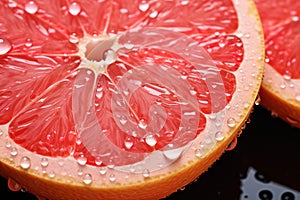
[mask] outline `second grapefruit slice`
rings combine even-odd
[[[239,134],[250,114],[258,92],[262,78],[264,55],[264,43],[261,24],[253,1],[225,0],[131,1],[130,3],[121,0],[103,1],[47,1],[41,0],[27,1],[1,1],[0,6],[0,22],[0,150],[0,173],[11,180],[36,195],[50,199],[157,199],[165,197],[191,182],[210,167],[222,154],[230,143]]]

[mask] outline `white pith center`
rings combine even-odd
[[[78,44],[79,51],[79,55],[82,59],[82,63],[81,66],[87,68],[93,69],[95,72],[97,74],[106,72],[107,66],[113,63],[117,60],[117,52],[120,47],[120,46],[118,42],[118,38],[115,34],[111,36],[86,37],[82,38]]]

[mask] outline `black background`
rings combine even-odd
[[[300,193],[300,129],[292,127],[278,118],[272,116],[270,112],[258,105],[254,107],[254,111],[250,117],[250,122],[239,138],[237,145],[233,150],[225,152],[218,161],[215,162],[210,169],[199,177],[198,180],[190,184],[183,189],[169,196],[166,200],[192,199],[215,200],[237,200],[242,199],[257,200],[278,200],[296,200]],[[34,196],[26,192],[13,192],[8,190],[7,185],[7,180],[0,178],[0,199],[31,200],[37,200]],[[256,169],[255,181],[251,182],[247,181],[247,185],[243,185],[243,180],[247,179],[249,168]],[[245,187],[252,187],[259,185],[260,189],[251,194],[244,191]],[[280,185],[279,191],[280,195],[275,196],[276,192],[268,187],[272,183]]]

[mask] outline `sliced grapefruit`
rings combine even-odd
[[[260,92],[261,104],[271,112],[275,116],[279,117],[293,126],[300,128],[300,56],[299,51],[300,39],[299,35],[300,31],[300,2],[296,0],[285,1],[283,0],[276,1],[266,0],[255,0],[262,22],[264,30],[266,54],[266,60],[264,78]]]
[[[264,43],[261,23],[253,1],[225,0],[135,1],[130,2],[119,0],[104,1],[20,0],[15,1],[10,0],[0,2],[0,152],[0,174],[9,179],[10,187],[15,189],[15,183],[36,195],[50,199],[157,199],[165,197],[191,182],[208,169],[221,155],[230,143],[239,134],[250,114],[259,90],[263,72],[264,56]]]

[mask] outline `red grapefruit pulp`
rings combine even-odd
[[[300,31],[300,1],[292,0],[285,1],[281,0],[277,1],[270,1],[254,0],[257,6],[262,20],[265,38],[266,56],[266,63],[264,77],[260,94],[262,101],[262,105],[273,113],[273,115],[279,117],[293,126],[300,128],[300,70],[299,65],[300,56],[299,51],[300,39],[299,35]]]
[[[79,199],[120,199],[155,199],[165,197],[195,179],[219,158],[230,142],[237,135],[249,116],[259,88],[262,76],[264,49],[261,26],[253,1],[210,0],[150,1],[71,1],[23,1],[2,1],[0,5],[0,25],[0,139],[0,171],[3,176],[10,177],[28,190],[40,196],[52,199],[74,199],[74,191]],[[254,27],[249,31],[248,26]]]

